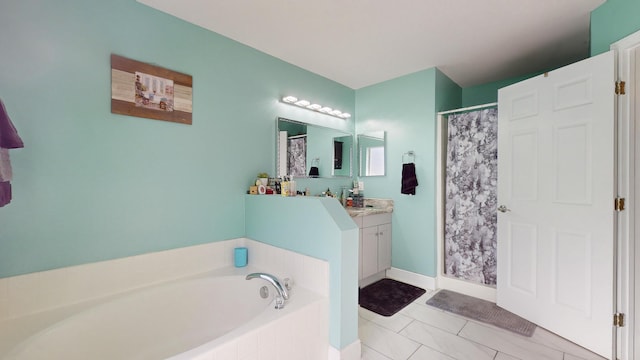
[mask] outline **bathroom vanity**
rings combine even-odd
[[[391,267],[392,239],[392,213],[393,209],[392,200],[380,200],[366,199],[364,204],[369,204],[375,200],[377,204],[372,207],[358,208],[348,208],[347,210],[359,228],[359,274],[358,278],[360,287],[365,286],[380,279],[385,277],[385,271]]]

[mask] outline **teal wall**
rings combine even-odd
[[[154,10],[131,0],[72,0],[53,3],[43,0],[4,0],[0,6],[0,95],[25,143],[25,149],[11,150],[14,173],[12,203],[0,209],[0,278],[8,276],[245,236],[243,195],[260,171],[275,172],[275,123],[279,116],[353,132],[355,123],[308,111],[277,102],[281,96],[291,94],[355,114],[355,91],[201,28]],[[193,75],[193,126],[110,114],[110,57],[112,53]],[[315,179],[314,188],[341,185],[334,180]]]
[[[636,0],[609,0],[591,13],[591,55],[593,56],[608,51],[611,44],[639,30],[640,30],[640,1]]]
[[[363,133],[382,130],[386,131],[386,177],[361,177],[365,184],[364,192],[366,197],[394,199],[394,212],[392,218],[393,241],[392,246],[392,266],[405,270],[429,276],[436,276],[435,207],[435,158],[436,112],[460,106],[461,89],[438,70],[433,68],[356,90],[356,133]],[[416,174],[419,183],[415,196],[404,195],[400,193],[403,154],[409,151],[415,151]]]
[[[462,102],[461,107],[467,107],[497,102],[498,92],[499,89],[535,76],[539,75],[539,73],[534,73],[532,74],[524,75],[492,82],[469,87],[463,88],[462,91]]]
[[[245,195],[247,237],[265,243],[328,261],[330,268],[330,344],[337,349],[342,349],[358,340],[358,314],[357,310],[358,296],[358,249],[359,229],[347,214],[337,200],[332,198],[304,197],[287,198],[279,196],[255,196]]]
[[[441,70],[436,69],[436,85],[435,102],[436,112],[444,111],[459,108],[464,105],[462,103],[464,94],[464,90],[457,84],[440,71]]]

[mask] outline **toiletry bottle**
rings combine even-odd
[[[289,187],[289,196],[296,196],[297,194],[296,183],[294,180],[290,180],[288,183]]]
[[[287,197],[285,196],[289,196],[289,184],[288,179],[289,178],[285,177],[281,184],[281,195]]]

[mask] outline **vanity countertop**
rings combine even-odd
[[[370,215],[385,213],[389,213],[393,212],[393,200],[387,199],[381,199],[365,198],[364,203],[365,207],[361,208],[347,207],[346,210],[351,217],[360,217]]]

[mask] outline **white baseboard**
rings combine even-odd
[[[361,343],[359,339],[358,339],[343,349],[339,350],[331,346],[329,348],[328,356],[328,360],[361,360]]]
[[[437,290],[437,283],[435,278],[392,267],[386,273],[387,277],[396,280],[410,284],[419,287],[431,290]]]
[[[489,301],[495,303],[496,301],[496,288],[461,280],[451,278],[443,276],[439,276],[437,279],[437,286],[441,289],[445,289],[453,291],[477,298]]]

